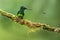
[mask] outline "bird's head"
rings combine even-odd
[[[20,9],[24,10],[28,9],[27,8],[23,6],[22,5]]]
[[[26,6],[21,6],[20,9],[23,10],[31,10],[31,9],[24,7]]]

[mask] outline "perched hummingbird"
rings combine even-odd
[[[17,16],[22,19],[23,19],[23,18],[25,14],[24,12],[27,8],[23,6],[22,5],[19,11],[18,10]]]

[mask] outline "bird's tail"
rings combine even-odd
[[[18,18],[23,19],[23,16],[18,16]]]

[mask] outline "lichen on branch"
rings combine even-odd
[[[37,23],[24,19],[19,18],[15,15],[11,13],[9,13],[0,9],[0,13],[1,15],[11,19],[11,20],[16,22],[22,25],[25,25],[30,28],[33,29],[39,28],[40,30],[40,28],[44,30],[55,32],[60,33],[60,28],[58,28],[52,27],[46,24],[41,23]]]

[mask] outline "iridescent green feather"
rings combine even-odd
[[[18,18],[19,16],[22,17],[24,16],[22,14],[18,14]]]

